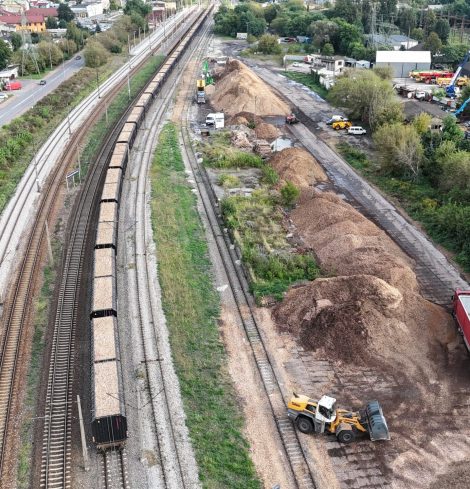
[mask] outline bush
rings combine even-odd
[[[282,50],[278,42],[278,39],[275,35],[265,34],[260,37],[258,44],[257,50],[265,54],[280,54]]]
[[[283,205],[290,207],[294,205],[298,198],[300,194],[299,190],[291,181],[287,181],[280,191]]]

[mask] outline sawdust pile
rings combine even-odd
[[[312,247],[323,270],[334,275],[373,274],[399,289],[403,293],[417,292],[418,287],[416,277],[411,268],[409,259],[391,239],[388,235],[347,203],[334,194],[329,192],[320,193],[315,191],[312,195],[304,196],[299,206],[291,213],[291,218],[307,245]]]
[[[247,126],[250,124],[258,125],[264,122],[262,118],[250,112],[243,111],[237,113],[231,117],[228,121],[229,126],[242,124]]]
[[[335,277],[316,280],[309,284],[291,289],[282,302],[272,311],[278,326],[296,336],[306,349],[324,352],[332,360],[365,365],[375,362],[401,368],[408,375],[416,374],[423,369],[432,372],[433,367],[430,359],[434,353],[443,355],[444,346],[455,338],[454,329],[448,316],[443,309],[428,302],[419,295],[417,281],[409,260],[386,234],[351,206],[332,193],[320,193],[316,191],[302,197],[300,204],[291,214],[291,218],[306,245],[312,248],[324,273],[330,273]]]
[[[278,173],[282,181],[290,181],[301,189],[307,188],[317,182],[326,181],[327,177],[323,169],[309,152],[301,148],[286,148],[277,152],[270,158],[268,162]]]
[[[273,125],[263,122],[255,126],[255,131],[256,137],[260,139],[271,140],[275,139],[281,135],[281,131]]]
[[[260,116],[277,115],[288,115],[290,111],[289,107],[275,95],[271,91],[267,85],[256,75],[238,60],[232,60],[227,63],[225,68],[216,84],[214,93],[210,99],[212,104],[217,111],[224,111],[226,115],[230,116],[242,111],[246,111],[254,113]]]

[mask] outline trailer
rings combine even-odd
[[[460,290],[462,289],[457,289],[454,294],[453,299],[453,316],[455,319],[458,326],[459,332],[462,334],[464,342],[470,354],[470,290],[466,291]]]

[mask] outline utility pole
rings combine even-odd
[[[130,85],[130,42],[129,33],[128,36],[128,61],[127,80],[128,92],[128,96],[129,102],[131,98]]]
[[[47,244],[49,257],[50,262],[52,266],[54,265],[54,261],[53,256],[51,241],[49,229],[47,219],[45,221],[45,228]]]
[[[89,470],[88,452],[87,450],[85,434],[83,420],[81,406],[80,397],[81,396],[77,395],[77,402],[79,418],[80,429],[81,439],[82,450],[84,466],[85,471],[88,472]]]

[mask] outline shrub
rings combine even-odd
[[[285,206],[290,207],[294,205],[298,198],[300,194],[299,190],[291,181],[287,181],[280,191],[282,199],[282,202]]]

